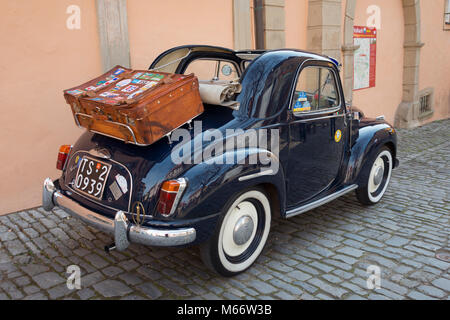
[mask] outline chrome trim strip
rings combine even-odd
[[[177,194],[172,205],[171,210],[168,216],[172,216],[175,211],[187,185],[187,182],[185,178],[180,178],[176,180],[180,183],[180,185]]]
[[[161,191],[165,191],[163,192],[173,194],[174,193],[175,194],[179,192],[177,191],[168,191],[162,188],[161,187]]]
[[[68,155],[67,153],[67,157],[62,170],[63,171],[66,169],[68,161],[68,159],[73,148],[73,145],[70,145],[70,149]],[[60,151],[59,153],[61,153]]]
[[[344,114],[335,114],[337,115],[333,115],[321,117],[311,118],[299,120],[294,121],[291,123],[306,123],[312,121],[326,119],[336,118],[340,117],[344,117],[346,115]]]
[[[124,250],[128,247],[129,242],[133,242],[151,246],[175,246],[188,244],[192,242],[196,239],[196,230],[190,227],[171,229],[154,229],[150,227],[141,226],[137,226],[128,221],[123,211],[118,211],[113,219],[104,216],[85,208],[56,189],[51,179],[47,178],[44,182],[43,195],[43,199],[51,199],[53,206],[44,206],[48,212],[55,206],[57,206],[72,216],[78,218],[93,227],[106,233],[113,235],[117,244],[116,248],[119,250]]]
[[[338,76],[332,68],[324,66],[319,65],[315,65],[307,66],[303,68],[303,66],[306,62],[311,61],[323,62],[325,60],[316,60],[311,58],[303,61],[298,70],[296,76],[294,80],[295,85],[291,93],[289,101],[290,101],[289,110],[292,110],[294,93],[295,91],[299,75],[304,69],[312,67],[328,69],[332,72],[334,77],[334,81],[336,89],[340,89],[339,82],[336,80],[339,78]],[[342,98],[340,92],[338,92],[338,96],[339,104],[337,107],[326,109],[324,109],[323,113],[327,113],[334,112],[333,110],[335,109],[340,110],[342,107]],[[321,112],[322,111],[310,112],[306,111],[298,114],[303,115],[313,114],[317,112]]]
[[[245,176],[242,176],[237,179],[240,181],[240,182],[256,178],[262,176],[275,174],[273,173],[275,172],[271,169],[267,170],[262,170],[261,168],[261,171],[256,173]]]
[[[340,111],[341,107],[337,107],[333,108],[330,108],[319,111],[305,112],[297,112],[293,114],[297,117],[304,116],[310,116],[326,114],[333,113]]]
[[[289,99],[289,103],[288,110],[292,110],[293,100],[296,87],[298,79],[298,77],[302,68],[305,63],[310,61],[314,61],[315,60],[311,58],[307,58],[302,62],[296,71],[296,75],[294,79],[294,84],[295,84],[290,93]]]
[[[287,211],[285,217],[288,218],[301,214],[320,206],[325,204],[341,196],[358,188],[358,185],[354,184],[353,184],[342,189],[321,199],[317,200],[313,202],[293,209]]]

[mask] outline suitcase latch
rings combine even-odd
[[[97,107],[96,106],[95,110],[97,114],[102,115],[104,114],[103,110],[101,108]]]
[[[126,120],[128,124],[134,126],[135,124],[135,120],[131,118],[130,119],[127,115],[126,118]]]

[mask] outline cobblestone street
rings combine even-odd
[[[353,192],[320,208],[288,220],[275,220],[265,250],[254,266],[246,272],[234,278],[223,278],[208,271],[201,262],[197,248],[181,249],[162,249],[131,245],[128,251],[104,253],[103,246],[112,242],[110,237],[87,226],[58,209],[49,214],[40,208],[32,209],[0,217],[0,299],[215,299],[450,299],[450,263],[435,258],[435,249],[449,249],[450,225],[450,120],[436,122],[413,130],[398,130],[400,167],[394,171],[391,183],[382,202],[374,207],[361,207]],[[69,290],[66,285],[67,269],[71,264],[81,267],[81,290]],[[370,274],[366,272],[369,265],[377,265],[381,270],[381,289],[368,290],[366,282]]]

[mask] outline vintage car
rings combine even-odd
[[[43,206],[47,211],[57,206],[91,226],[112,235],[115,241],[106,250],[125,250],[131,242],[151,246],[176,246],[199,245],[202,259],[208,267],[224,276],[233,276],[249,268],[259,256],[268,238],[273,217],[290,218],[329,202],[354,190],[357,198],[364,206],[378,203],[387,189],[393,168],[398,167],[396,131],[382,117],[371,119],[346,104],[340,79],[338,62],[329,57],[297,50],[237,51],[219,47],[192,45],[173,48],[161,54],[148,69],[184,74],[195,72],[201,83],[216,84],[238,79],[243,89],[234,98],[238,106],[234,108],[205,104],[205,111],[195,119],[194,126],[187,122],[181,129],[183,134],[175,133],[149,146],[138,146],[87,131],[72,145],[61,146],[57,166],[63,173],[57,180],[46,179],[43,188]],[[251,135],[263,133],[266,143],[253,144]],[[202,150],[212,150],[206,158],[202,157]],[[224,147],[225,141],[230,142],[231,148]],[[233,146],[243,136],[244,142]],[[101,173],[90,173],[92,167]],[[190,160],[180,162],[173,159]]]

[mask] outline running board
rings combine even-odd
[[[353,184],[342,189],[321,199],[317,200],[313,202],[287,211],[285,217],[288,218],[301,214],[318,207],[327,203],[354,190],[359,187],[357,186],[359,185]]]

